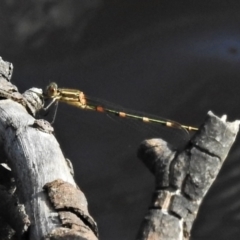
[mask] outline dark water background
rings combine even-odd
[[[189,125],[198,126],[203,123],[207,112],[211,110],[219,116],[226,114],[230,120],[240,119],[239,105],[240,95],[240,9],[238,1],[211,1],[205,2],[181,1],[85,1],[80,2],[73,1],[36,1],[34,6],[33,1],[2,1],[0,7],[2,14],[0,41],[1,56],[14,64],[14,73],[12,81],[23,91],[33,86],[43,88],[52,81],[58,82],[59,86],[80,89],[88,94],[129,108],[151,113]],[[121,122],[117,122],[101,114],[82,111],[62,104],[54,124],[56,136],[66,157],[73,162],[76,180],[88,199],[90,212],[97,222],[100,230],[100,238],[106,240],[126,240],[135,239],[136,233],[149,205],[154,185],[154,178],[137,158],[136,153],[139,143],[145,138],[154,136],[147,130],[141,133],[142,125],[131,127]],[[235,144],[218,177],[204,200],[192,232],[192,239],[223,240],[238,240],[240,235],[240,153],[238,140]],[[174,145],[181,145],[181,139],[176,132],[172,132],[170,139]],[[164,130],[155,131],[155,137],[165,137]]]

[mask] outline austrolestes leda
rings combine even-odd
[[[166,127],[178,129],[184,131],[188,135],[188,131],[197,131],[198,128],[181,124],[177,122],[159,117],[150,117],[146,114],[138,113],[140,114],[135,114],[130,111],[121,111],[116,109],[112,107],[108,107],[105,102],[104,104],[99,100],[95,100],[85,95],[82,91],[75,89],[62,88],[58,88],[57,84],[53,82],[48,85],[44,94],[45,99],[53,99],[45,109],[46,110],[54,103],[60,101],[74,106],[80,108],[84,110],[89,110],[108,114],[109,115],[113,115],[118,117],[125,118],[133,119],[147,123],[153,123],[162,125]],[[54,117],[55,120],[55,114]]]

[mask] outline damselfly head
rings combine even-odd
[[[56,83],[54,82],[53,82],[49,84],[46,89],[44,95],[46,96],[44,97],[51,98],[52,98],[56,96],[57,94],[58,87]]]

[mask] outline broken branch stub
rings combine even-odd
[[[180,152],[173,151],[171,147],[164,141],[160,139],[153,139],[144,141],[139,147],[138,156],[155,176],[156,186],[153,196],[151,205],[149,210],[143,221],[136,240],[149,240],[156,239],[167,240],[172,239],[176,240],[189,239],[192,225],[196,217],[203,198],[215,179],[234,142],[239,129],[239,125],[240,121],[230,122],[226,122],[226,117],[219,118],[210,111],[204,124],[193,137],[186,148]]]

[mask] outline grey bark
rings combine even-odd
[[[192,226],[198,212],[199,207],[206,193],[209,189],[216,177],[223,163],[226,158],[231,147],[234,142],[239,129],[239,120],[231,123],[226,121],[226,115],[221,118],[216,117],[213,113],[209,112],[205,123],[193,137],[183,151],[179,152],[173,151],[171,147],[164,141],[160,139],[153,139],[144,141],[139,148],[138,156],[145,164],[155,176],[156,183],[151,205],[149,210],[145,217],[140,228],[137,238],[139,240],[152,240],[156,239],[167,240],[178,240],[189,239]]]
[[[6,179],[0,182],[0,192],[1,196],[0,209],[4,210],[8,206],[7,211],[1,211],[0,216],[5,222],[5,227],[3,223],[0,229],[12,228],[8,235],[2,236],[1,239],[13,239],[17,236],[19,239],[25,235],[25,239],[86,239],[93,240],[97,239],[97,225],[88,213],[87,202],[84,195],[76,185],[70,170],[68,162],[65,160],[58,143],[54,136],[52,127],[46,122],[42,120],[35,120],[33,116],[42,106],[43,102],[41,89],[31,89],[22,95],[17,92],[17,88],[9,83],[12,70],[12,65],[0,59],[0,144],[1,162],[6,163],[11,168],[11,173],[15,180],[14,187]],[[66,196],[71,196],[71,199],[66,200]],[[11,234],[14,230],[15,234]]]

